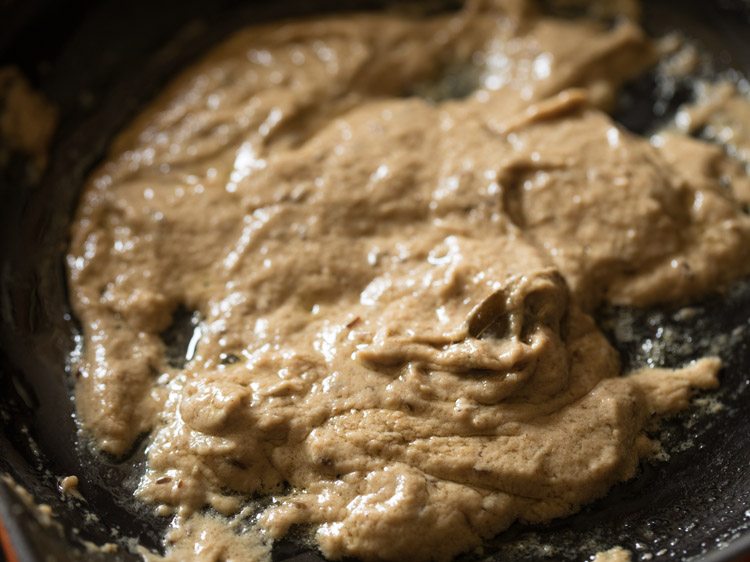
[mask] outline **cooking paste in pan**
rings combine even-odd
[[[619,86],[655,62],[661,53],[630,18],[566,19],[544,15],[532,1],[471,2],[459,13],[422,18],[393,14],[343,16],[250,28],[235,35],[173,81],[117,140],[86,186],[74,221],[68,260],[71,299],[85,338],[75,399],[84,428],[107,453],[126,456],[139,436],[149,432],[146,467],[137,495],[163,515],[173,514],[176,558],[241,560],[243,549],[205,545],[216,520],[206,509],[237,519],[248,498],[268,497],[254,526],[270,541],[297,525],[310,526],[321,551],[330,558],[446,560],[507,528],[514,521],[539,522],[569,514],[635,473],[639,458],[654,447],[642,432],[649,419],[687,407],[691,390],[716,387],[720,360],[708,357],[677,371],[650,369],[622,377],[617,355],[589,314],[602,303],[644,306],[693,298],[747,273],[750,223],[732,189],[742,175],[719,149],[694,139],[652,142],[624,131],[607,114]],[[178,311],[194,311],[199,322],[183,366],[170,360],[163,337]]]

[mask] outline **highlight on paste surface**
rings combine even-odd
[[[149,432],[146,467],[136,494],[163,515],[174,515],[166,552],[175,559],[256,558],[295,525],[310,526],[324,556],[387,560],[447,560],[520,521],[541,522],[572,513],[635,474],[639,459],[655,449],[643,429],[654,417],[687,408],[691,390],[716,388],[720,360],[707,357],[678,370],[648,369],[623,377],[617,354],[590,315],[602,304],[645,306],[693,299],[749,272],[750,222],[736,190],[744,173],[713,145],[672,132],[657,142],[631,134],[608,117],[620,86],[655,63],[661,52],[631,17],[565,19],[547,14],[531,0],[471,2],[459,13],[420,18],[391,14],[346,15],[249,28],[234,35],[176,78],[115,141],[105,162],[88,178],[75,219],[67,261],[72,305],[83,327],[84,347],[75,399],[83,426],[104,452],[126,456],[140,435]],[[174,361],[164,340],[181,312],[194,313],[197,323],[185,362]],[[440,86],[427,98],[413,94],[452,75],[455,68],[467,69],[460,93]],[[638,13],[634,3],[596,3],[605,16]],[[254,521],[246,502],[260,495],[271,497]]]

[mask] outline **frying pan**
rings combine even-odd
[[[63,261],[70,217],[86,173],[101,159],[109,140],[174,72],[237,27],[250,23],[345,9],[385,9],[405,2],[356,0],[348,2],[290,0],[268,3],[228,0],[164,0],[160,2],[102,0],[6,0],[0,3],[0,63],[17,65],[60,109],[61,118],[44,178],[32,183],[24,156],[16,154],[0,172],[0,469],[54,510],[56,525],[43,525],[8,483],[0,480],[0,537],[10,561],[135,560],[140,558],[122,547],[115,553],[85,550],[85,542],[126,544],[134,540],[154,550],[167,523],[133,500],[133,492],[143,461],[143,442],[125,459],[106,458],[78,438],[70,395],[73,381],[66,359],[76,342],[78,327],[67,306]],[[644,461],[636,478],[615,487],[610,494],[573,516],[540,526],[517,525],[462,560],[586,560],[595,552],[618,544],[633,551],[636,560],[698,560],[720,562],[750,561],[750,299],[750,282],[740,282],[725,294],[709,296],[686,312],[667,309],[646,311],[605,309],[598,313],[627,368],[648,364],[678,366],[698,356],[719,352],[725,362],[720,391],[702,396],[721,411],[699,404],[653,429],[670,457],[669,462]],[[645,24],[656,33],[679,29],[715,56],[716,72],[739,71],[750,75],[750,10],[746,2],[725,2],[652,0],[646,5]],[[628,85],[615,118],[637,134],[644,134],[690,96],[681,85],[656,96],[653,77],[648,75]],[[323,560],[299,535],[280,541],[274,548],[273,561],[313,562]],[[65,497],[58,490],[59,477],[77,474],[82,499]],[[170,344],[178,353],[191,325],[187,321],[173,326]],[[422,10],[455,9],[447,2],[408,2]]]

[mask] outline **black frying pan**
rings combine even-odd
[[[232,30],[247,23],[343,9],[378,9],[404,3],[393,0],[308,1],[290,0],[273,4],[231,0],[101,1],[83,0],[0,1],[0,64],[17,64],[60,107],[61,121],[45,177],[31,185],[25,159],[18,154],[0,174],[0,473],[6,472],[54,510],[61,527],[42,527],[9,487],[0,482],[0,537],[11,561],[38,562],[53,554],[56,560],[137,560],[123,548],[115,555],[83,551],[82,540],[125,543],[130,537],[155,550],[167,521],[154,516],[131,498],[142,457],[142,445],[126,461],[105,458],[78,442],[70,395],[72,380],[66,369],[66,356],[73,347],[77,326],[68,311],[62,258],[66,247],[68,222],[85,175],[102,156],[108,141],[175,71]],[[604,310],[600,313],[627,366],[635,367],[656,356],[659,364],[675,366],[712,351],[711,342],[726,336],[721,354],[726,363],[717,397],[726,407],[716,415],[697,407],[665,422],[657,431],[672,459],[666,463],[644,461],[638,476],[576,515],[539,527],[516,525],[486,546],[484,555],[467,555],[464,560],[585,560],[595,551],[619,544],[633,551],[637,560],[678,560],[695,558],[709,562],[750,561],[750,283],[739,283],[728,295],[708,297],[688,320],[669,310],[645,311]],[[718,69],[734,68],[750,76],[750,10],[746,2],[726,2],[650,0],[646,8],[646,26],[658,33],[678,28],[697,40],[716,57]],[[628,86],[616,118],[635,133],[644,133],[691,95],[679,86],[656,101],[653,78],[647,75]],[[293,537],[275,546],[273,560],[320,561],[320,556]],[[58,491],[58,476],[79,475],[83,500],[64,499]],[[170,341],[177,353],[190,325],[175,324]],[[678,346],[666,343],[657,328],[668,324],[678,336]],[[413,2],[428,10],[454,8],[445,2]],[[657,351],[645,354],[644,343]]]

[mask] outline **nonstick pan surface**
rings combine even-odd
[[[345,9],[383,9],[406,3],[391,1],[280,1],[273,3],[225,0],[103,1],[7,1],[0,5],[0,64],[16,64],[60,109],[61,120],[44,177],[33,184],[23,155],[15,155],[0,173],[0,473],[7,473],[53,510],[60,525],[42,526],[9,485],[0,480],[0,537],[18,561],[67,560],[135,560],[140,558],[121,547],[116,553],[86,552],[83,541],[125,543],[133,539],[152,549],[158,549],[160,534],[168,523],[134,501],[133,492],[142,462],[142,444],[125,460],[106,459],[79,440],[70,396],[73,380],[66,359],[75,345],[78,329],[67,305],[63,262],[70,218],[86,174],[102,157],[109,141],[174,72],[234,29],[250,23]],[[604,310],[600,313],[611,339],[630,368],[648,363],[675,367],[702,355],[719,352],[725,362],[720,390],[654,430],[670,457],[668,462],[644,461],[636,478],[618,486],[607,496],[576,515],[538,527],[517,525],[465,560],[586,560],[595,552],[618,544],[632,551],[636,560],[703,560],[711,562],[750,561],[750,282],[741,282],[725,295],[708,297],[686,313],[675,310],[642,311]],[[746,2],[727,2],[650,0],[646,5],[645,25],[657,34],[679,29],[713,54],[719,73],[732,69],[750,76],[750,11]],[[690,97],[680,86],[656,100],[653,77],[647,76],[628,86],[617,120],[640,135]],[[319,561],[323,558],[294,536],[275,545],[273,560]],[[77,474],[83,499],[64,497],[58,490],[59,477]],[[408,2],[424,10],[455,9],[445,2]],[[711,412],[718,401],[721,411]]]

